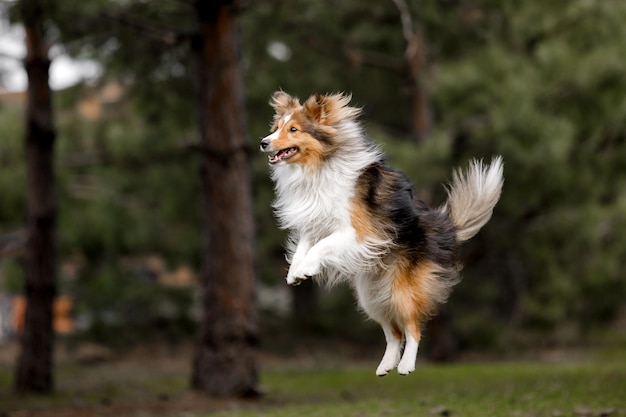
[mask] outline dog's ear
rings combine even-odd
[[[274,109],[277,114],[283,114],[290,110],[299,105],[299,102],[297,98],[293,97],[281,90],[273,93],[269,102],[269,103]]]
[[[314,120],[319,123],[323,123],[326,118],[325,103],[325,99],[326,97],[320,94],[315,94],[308,98],[304,105],[304,109],[307,114]]]
[[[351,120],[356,118],[360,113],[362,109],[349,106],[351,95],[345,95],[341,93],[325,95],[315,94],[305,101],[304,108],[307,114],[315,121],[322,124],[332,125],[342,120]]]

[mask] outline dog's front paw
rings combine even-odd
[[[288,274],[286,278],[286,281],[288,285],[296,286],[301,284],[301,282],[311,277],[309,276],[303,275],[303,274],[299,272],[299,268],[295,267],[292,264],[292,268],[290,268]]]
[[[312,277],[320,272],[320,266],[319,262],[315,261],[306,258],[296,265],[292,265],[288,273],[286,280],[289,285],[299,285],[303,281]]]
[[[303,281],[309,278],[310,277],[296,277],[288,275],[286,278],[286,281],[288,285],[297,286],[301,284],[302,282]]]

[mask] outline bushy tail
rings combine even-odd
[[[494,208],[500,197],[503,184],[503,164],[501,156],[496,156],[488,166],[484,165],[482,161],[473,160],[465,173],[460,170],[453,171],[453,178],[448,190],[448,200],[442,210],[448,213],[456,229],[456,235],[459,242],[470,240],[490,219]]]

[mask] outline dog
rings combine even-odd
[[[503,184],[503,162],[499,155],[488,165],[474,159],[466,171],[455,170],[448,191],[447,203],[434,210],[418,199],[410,182],[404,174],[389,165],[379,147],[365,135],[358,119],[362,109],[350,106],[351,96],[343,93],[311,96],[304,103],[280,90],[272,95],[269,103],[275,111],[270,134],[261,140],[260,150],[269,154],[270,174],[275,186],[274,210],[280,227],[288,230],[287,259],[290,265],[285,281],[292,286],[312,277],[330,286],[346,280],[353,287],[360,307],[369,317],[381,325],[387,344],[376,374],[383,377],[396,367],[399,374],[406,375],[414,371],[422,326],[440,304],[445,302],[453,286],[460,281],[459,245],[472,237],[487,223],[500,196]]]

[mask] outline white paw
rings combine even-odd
[[[301,284],[302,282],[303,281],[307,279],[309,277],[297,277],[290,274],[288,274],[287,278],[286,276],[286,281],[288,285],[296,286]]]
[[[403,359],[398,365],[397,370],[400,375],[407,375],[415,370],[415,360],[410,361],[406,360]]]
[[[376,370],[376,375],[380,377],[386,376],[392,368],[390,368],[386,366],[382,366],[382,364],[378,366],[378,367]]]
[[[297,264],[292,265],[288,273],[286,280],[289,285],[299,285],[303,281],[315,275],[319,274],[321,267],[317,259],[310,259],[307,257]]]
[[[414,337],[407,333],[406,338],[406,342],[404,351],[402,355],[402,358],[399,363],[397,368],[399,375],[407,375],[415,370],[416,359],[418,351],[419,343]]]
[[[395,367],[398,362],[399,358],[399,352],[395,354],[385,354],[379,365],[376,370],[376,376],[385,376]]]

